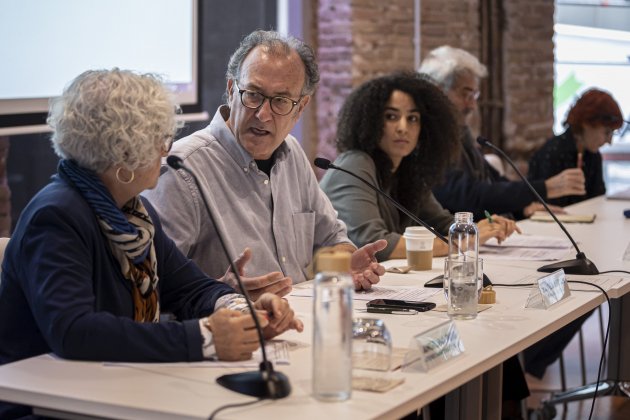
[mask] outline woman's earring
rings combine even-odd
[[[135,175],[135,171],[131,171],[131,175],[129,179],[127,180],[125,180],[121,179],[120,172],[123,168],[121,167],[119,167],[116,172],[116,178],[118,181],[119,182],[123,184],[129,184],[134,181]]]

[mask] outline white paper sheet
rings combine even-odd
[[[423,287],[378,286],[374,286],[368,291],[363,291],[355,292],[353,296],[353,300],[368,301],[374,299],[395,299],[404,300],[423,301],[433,296],[438,293],[443,293],[441,289],[427,289]],[[307,287],[294,288],[291,293],[292,296],[309,297],[313,297],[313,288],[311,284]]]
[[[211,361],[211,360],[196,362],[166,363],[137,363],[115,362],[103,362],[104,366],[110,366],[114,367],[118,366],[131,367],[171,367],[178,368],[187,367],[191,368],[210,367],[215,368],[220,367],[239,368],[243,367],[248,368],[258,368],[262,358],[262,354],[260,348],[253,353],[252,359],[243,361],[228,362],[224,361]],[[267,359],[277,365],[290,365],[289,348],[289,343],[282,340],[274,340],[266,342],[265,348],[267,353]]]
[[[572,247],[571,242],[565,238],[561,238],[537,235],[513,234],[499,245],[496,238],[492,238],[484,244],[480,246],[480,256],[487,260],[516,260],[545,261],[556,260],[567,258],[568,252]]]

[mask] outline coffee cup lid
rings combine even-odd
[[[436,236],[427,229],[427,228],[420,226],[410,226],[405,229],[404,237],[413,238],[432,238]]]

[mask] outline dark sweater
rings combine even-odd
[[[472,212],[476,221],[484,218],[485,209],[491,213],[511,215],[517,218],[522,218],[522,209],[537,199],[523,181],[511,181],[501,175],[487,163],[481,152],[476,146],[470,130],[466,128],[462,132],[462,151],[458,165],[447,172],[445,182],[433,188],[434,195],[441,205],[452,213],[464,211]],[[537,192],[544,198],[546,198],[545,178],[537,177],[532,183]]]
[[[570,129],[563,133],[550,139],[534,154],[529,163],[528,177],[532,179],[546,179],[558,174],[564,170],[576,167],[578,151],[575,139]],[[549,203],[561,206],[565,206],[604,194],[606,189],[603,177],[603,170],[602,157],[600,153],[592,153],[586,150],[583,153],[583,164],[582,168],[585,178],[586,196],[569,196],[548,200]]]

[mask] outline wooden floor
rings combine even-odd
[[[586,373],[586,384],[595,382],[597,378],[597,369],[601,355],[602,346],[599,323],[600,319],[596,311],[585,323],[582,329],[584,338]],[[542,381],[528,375],[527,378],[532,396],[526,400],[528,409],[539,409],[541,400],[549,398],[551,391],[561,391],[561,379],[559,361],[548,368]],[[592,419],[603,420],[630,420],[630,398],[605,396],[598,398],[594,407]],[[578,336],[576,336],[564,352],[564,358],[567,389],[583,385],[580,364]],[[555,407],[557,411],[556,419],[577,420],[588,419],[591,408],[592,399],[567,403],[566,408],[561,405]],[[604,304],[602,312],[604,317],[604,329],[607,321],[607,308]],[[533,420],[542,418],[530,413],[530,419]],[[604,379],[606,370],[604,367]]]

